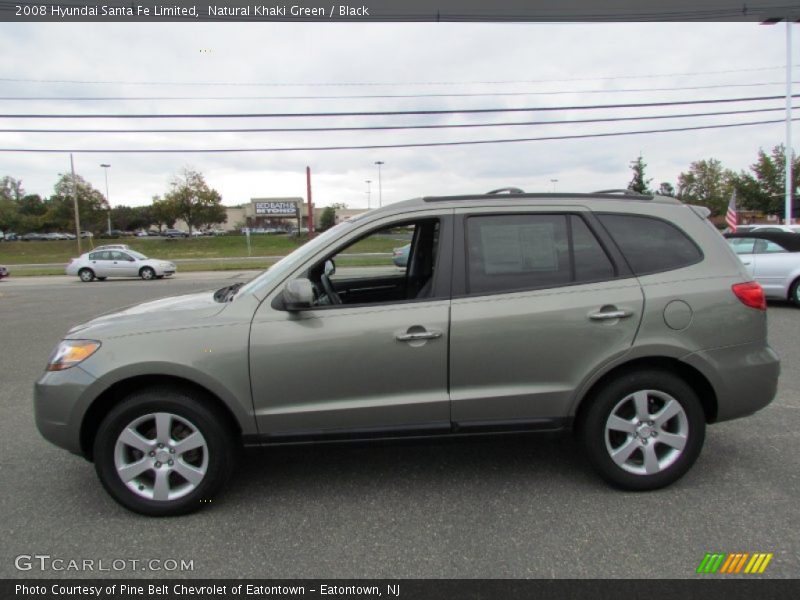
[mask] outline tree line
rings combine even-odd
[[[226,221],[226,213],[220,194],[208,185],[201,174],[191,169],[185,169],[171,179],[167,192],[162,196],[154,196],[149,205],[131,207],[120,205],[110,208],[108,199],[80,175],[75,176],[74,185],[78,202],[81,230],[101,233],[107,230],[109,210],[113,229],[128,231],[157,227],[160,232],[164,227],[171,228],[181,218],[191,230],[211,226]],[[9,176],[0,179],[0,230],[19,232],[39,232],[60,231],[71,232],[75,230],[73,199],[73,177],[69,174],[60,174],[49,198],[26,193],[21,181]]]
[[[737,208],[762,212],[766,215],[784,215],[785,158],[783,145],[777,145],[768,153],[760,148],[755,161],[748,169],[736,172],[723,166],[719,160],[711,158],[691,162],[687,171],[680,173],[676,185],[662,181],[656,189],[651,189],[652,178],[646,176],[646,163],[641,155],[629,164],[634,174],[626,188],[641,193],[654,193],[676,197],[685,202],[708,207],[714,216],[724,215],[734,189],[737,195]],[[192,229],[207,227],[226,221],[226,214],[220,194],[208,185],[200,173],[187,168],[172,178],[167,192],[162,196],[154,196],[149,205],[132,207],[119,205],[109,209],[113,228],[128,231],[140,229],[172,227],[180,218]],[[37,194],[26,194],[21,181],[8,175],[0,179],[0,230],[24,232],[74,231],[73,184],[71,174],[60,174],[51,196],[43,198]],[[75,180],[82,229],[98,234],[106,230],[109,211],[108,199],[80,175],[76,175]],[[800,185],[800,159],[792,155],[793,191]],[[321,228],[332,225],[335,218],[335,206],[322,215]]]
[[[633,175],[627,187],[633,191],[646,194],[653,193],[676,197],[687,203],[704,206],[710,209],[713,216],[724,215],[733,192],[736,191],[737,208],[761,212],[765,215],[784,215],[785,205],[785,154],[783,145],[777,145],[768,153],[759,148],[756,160],[748,169],[736,172],[723,166],[720,160],[710,158],[692,162],[686,172],[680,173],[677,180],[677,188],[668,182],[662,182],[656,190],[649,187],[653,179],[645,176],[646,164],[641,156],[630,163]],[[792,154],[792,190],[794,196],[800,183],[800,158]]]

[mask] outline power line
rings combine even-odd
[[[332,127],[258,128],[205,128],[177,129],[171,128],[137,129],[114,128],[108,129],[40,129],[18,128],[0,128],[0,133],[124,133],[128,134],[149,133],[263,133],[314,132],[371,131],[474,128],[520,126],[537,126],[653,120],[722,116],[771,112],[784,112],[784,107],[770,108],[692,113],[587,119],[576,119],[552,121],[507,121],[503,122],[411,125],[362,126]],[[800,109],[797,105],[794,109]]]
[[[683,73],[671,73],[573,78],[487,81],[425,81],[403,82],[263,82],[200,82],[100,80],[48,79],[20,78],[0,78],[0,82],[38,83],[106,85],[178,86],[215,86],[238,87],[346,87],[393,86],[480,85],[501,85],[543,83],[555,83],[581,81],[599,81],[639,79],[650,79],[666,77],[676,77],[703,76],[721,74],[783,70],[784,66],[760,67],[740,69],[717,70]]]
[[[0,118],[19,119],[167,119],[200,118],[210,119],[223,118],[291,118],[378,116],[424,115],[505,113],[510,112],[538,112],[627,108],[638,108],[664,106],[691,105],[763,101],[784,99],[785,95],[774,96],[655,102],[538,107],[426,110],[321,112],[303,113],[240,113],[178,114],[0,114]],[[791,97],[800,97],[799,93]]]
[[[307,151],[333,151],[412,148],[495,144],[611,137],[716,129],[780,123],[785,123],[783,119],[724,124],[633,131],[534,137],[460,141],[448,142],[429,142],[392,144],[291,147],[254,148],[218,148],[196,149],[52,149],[30,148],[0,148],[0,152],[39,153],[73,153],[96,154],[101,153],[112,154],[147,154],[168,153],[172,154],[227,153],[261,153]],[[792,119],[798,122],[800,117]]]
[[[786,81],[749,83],[647,88],[631,88],[604,90],[570,90],[514,92],[439,93],[419,94],[373,94],[351,95],[295,95],[261,96],[257,95],[245,96],[6,96],[0,97],[0,101],[204,101],[253,100],[327,100],[350,99],[405,99],[428,98],[477,97],[503,97],[536,96],[575,94],[598,94],[687,91],[692,90],[740,88],[745,87],[786,86]],[[800,83],[800,81],[793,81],[794,85]]]

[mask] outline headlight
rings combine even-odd
[[[92,355],[101,346],[101,342],[90,340],[62,340],[53,352],[47,364],[47,371],[59,371],[67,369],[79,364]]]

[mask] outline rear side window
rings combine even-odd
[[[616,275],[613,265],[600,244],[580,217],[554,214],[523,215],[498,215],[469,217],[467,223],[468,293],[473,294],[492,293],[557,286],[612,278]]]
[[[614,239],[634,273],[638,275],[661,272],[685,267],[701,261],[703,256],[698,246],[683,232],[673,225],[663,220],[639,215],[597,214],[598,218]]]

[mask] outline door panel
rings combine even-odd
[[[90,266],[97,277],[107,277],[111,275],[111,266],[112,262],[108,253],[101,253],[100,258],[96,260],[90,260]]]
[[[643,297],[638,281],[633,279],[563,287],[554,289],[454,300],[452,306],[451,343],[451,382],[452,420],[460,425],[483,422],[565,417],[575,390],[588,374],[602,364],[628,350],[632,344],[642,315]],[[603,319],[596,316],[613,310],[624,311],[629,315],[618,319]]]
[[[447,388],[447,366],[449,301],[440,301],[354,308],[336,307],[293,313],[277,310],[263,303],[251,328],[251,374],[254,404],[259,431],[271,435],[334,432],[338,430],[387,429],[420,425],[450,428],[450,409]],[[441,335],[433,339],[401,341],[396,338],[408,333],[423,331]]]
[[[785,299],[788,295],[789,275],[796,270],[800,262],[800,254],[786,252],[776,253],[753,254],[755,270],[755,278],[763,287],[766,294],[772,297],[780,297]]]

